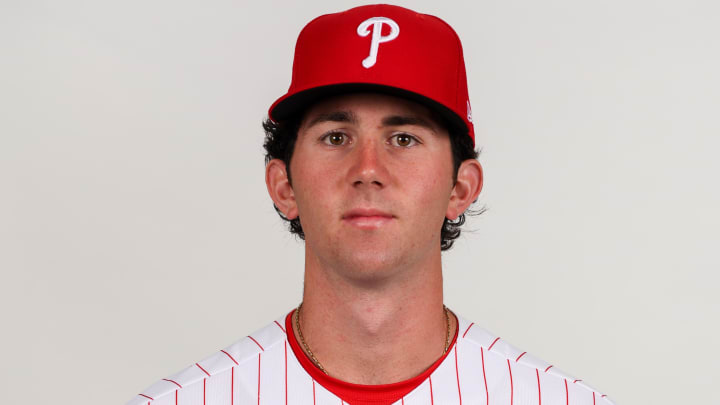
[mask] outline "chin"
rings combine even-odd
[[[383,246],[383,249],[369,249],[360,251],[356,249],[351,252],[342,252],[338,258],[338,264],[345,277],[361,282],[373,283],[385,280],[402,271],[407,261],[402,253],[396,249],[390,252],[387,251],[387,246]]]

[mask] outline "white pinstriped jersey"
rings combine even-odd
[[[439,366],[421,383],[392,405],[445,405],[464,404],[501,405],[613,405],[612,401],[580,380],[566,374],[551,365],[516,348],[489,332],[458,316],[458,331],[457,340]],[[129,401],[126,405],[243,405],[247,404],[290,405],[341,405],[348,404],[313,378],[297,359],[286,334],[284,317],[236,343],[170,377],[160,380]]]

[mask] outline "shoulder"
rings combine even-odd
[[[460,360],[475,365],[479,364],[484,382],[488,388],[488,395],[493,392],[493,387],[500,392],[496,395],[517,395],[542,397],[542,403],[556,403],[545,399],[558,398],[562,403],[580,404],[615,405],[608,397],[579,378],[574,377],[550,363],[538,358],[527,352],[514,346],[497,335],[481,327],[458,316],[458,326],[457,349]]]
[[[174,400],[176,396],[193,397],[199,398],[197,403],[202,404],[209,384],[213,386],[213,392],[224,390],[222,386],[227,386],[227,391],[232,390],[232,379],[237,368],[256,368],[258,358],[261,353],[273,351],[277,346],[284,347],[283,343],[286,339],[283,317],[275,321],[202,360],[192,364],[179,372],[159,380],[145,389],[130,400],[125,405],[145,405],[149,403],[164,402],[163,399],[170,397]]]

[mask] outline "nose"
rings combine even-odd
[[[349,175],[354,187],[366,186],[372,186],[375,188],[382,188],[386,186],[388,180],[389,174],[386,164],[386,160],[383,155],[383,151],[382,146],[377,141],[370,139],[366,139],[356,145],[351,154],[352,163],[350,169]]]

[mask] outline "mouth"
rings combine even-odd
[[[354,227],[362,229],[376,229],[384,226],[392,222],[395,218],[392,214],[374,209],[355,209],[345,213],[342,217],[343,222]]]

